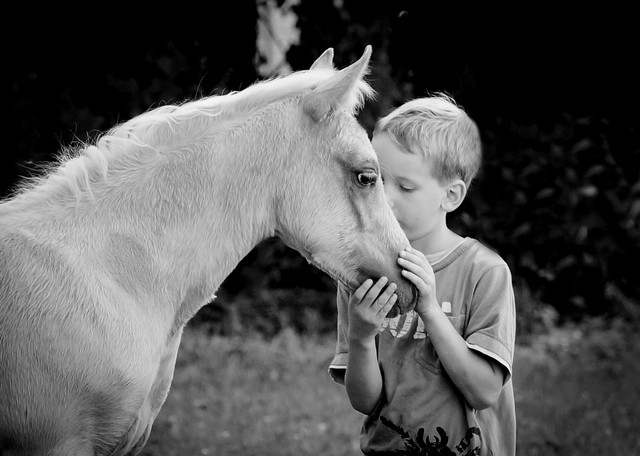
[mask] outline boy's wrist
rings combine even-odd
[[[349,336],[349,343],[352,347],[364,350],[375,349],[375,337],[355,337]]]
[[[416,309],[416,313],[420,316],[424,323],[431,321],[435,318],[437,314],[441,314],[442,310],[439,305],[431,305],[424,309]]]

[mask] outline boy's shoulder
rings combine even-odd
[[[507,263],[496,251],[480,242],[476,239],[467,237],[451,255],[442,262],[441,267],[443,268],[453,264],[463,267],[473,267],[474,269],[485,270],[497,267],[504,267],[508,269]]]
[[[506,265],[505,260],[501,257],[497,251],[490,247],[477,240],[472,238],[468,238],[471,242],[472,252],[474,253],[476,261],[482,261],[488,264],[493,265]]]

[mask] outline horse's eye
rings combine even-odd
[[[358,181],[361,185],[366,186],[374,185],[376,182],[377,178],[377,174],[373,172],[360,172],[362,173],[358,173],[357,177]]]

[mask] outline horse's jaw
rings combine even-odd
[[[311,265],[322,271],[333,279],[352,291],[354,291],[360,284],[356,285],[354,280],[335,270],[335,268],[329,266],[323,261],[314,255],[307,249],[293,244],[288,241],[286,237],[280,235],[279,237],[290,247],[299,252],[307,261]]]

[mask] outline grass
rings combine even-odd
[[[615,455],[640,454],[640,364],[640,340],[633,329],[620,324],[605,328],[596,323],[581,328],[555,329],[550,334],[539,337],[529,345],[517,347],[514,375],[518,421],[518,455]]]
[[[288,329],[269,342],[256,337],[242,338],[207,337],[200,332],[192,330],[186,332],[178,359],[171,392],[155,424],[149,441],[142,454],[162,456],[183,455],[346,455],[357,454],[361,415],[351,409],[343,388],[333,383],[326,371],[332,356],[332,349],[329,339],[322,340],[300,337]]]
[[[344,388],[333,383],[325,371],[334,351],[331,337],[317,338],[296,335],[293,331],[285,331],[269,342],[255,337],[237,338],[209,337],[197,329],[187,328],[179,355],[172,390],[154,426],[150,439],[142,454],[146,456],[199,455],[358,455],[358,435],[363,416],[351,409]],[[514,377],[518,422],[518,455],[595,455],[640,454],[640,365],[640,341],[633,330],[623,325],[592,324],[555,330],[517,346]]]

